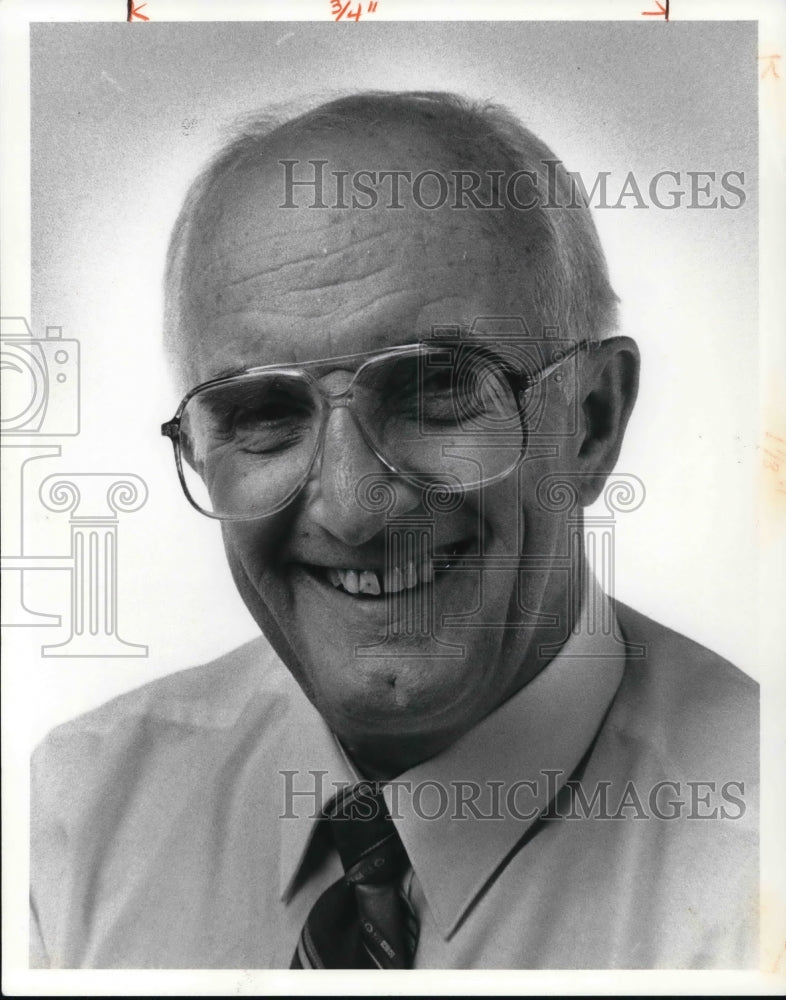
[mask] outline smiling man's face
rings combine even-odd
[[[280,513],[256,521],[223,523],[225,547],[236,583],[249,609],[301,686],[365,772],[392,775],[448,746],[538,672],[537,642],[556,640],[563,629],[533,627],[536,611],[564,615],[566,579],[545,570],[521,574],[511,561],[488,572],[439,569],[430,582],[417,566],[391,565],[385,546],[386,512],[359,505],[355,487],[364,476],[387,472],[366,444],[348,408],[330,411],[322,452],[302,493]],[[490,239],[470,210],[425,211],[408,202],[403,209],[311,209],[312,190],[295,194],[300,207],[285,210],[282,159],[310,160],[327,159],[326,170],[436,169],[442,158],[427,136],[390,136],[390,149],[377,138],[313,135],[269,152],[264,164],[242,169],[223,181],[209,226],[190,262],[190,303],[194,332],[189,367],[195,382],[252,366],[332,358],[430,339],[433,324],[471,326],[476,317],[521,315],[534,336],[540,333],[533,281],[508,242]],[[559,455],[530,460],[505,480],[467,493],[458,509],[433,516],[434,554],[552,555],[565,544],[563,515],[543,512],[535,502],[535,487],[541,475],[569,467],[570,456],[563,447]],[[400,597],[385,593],[386,573],[389,589],[411,584],[409,607],[433,598],[435,620],[430,631],[405,614]],[[429,515],[418,487],[395,480],[395,515]],[[321,384],[330,392],[345,387],[352,374],[350,365],[325,374]],[[382,594],[353,594],[355,574],[373,591],[379,583]],[[556,411],[546,417],[557,431],[568,416]]]

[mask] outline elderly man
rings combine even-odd
[[[636,395],[639,359],[634,341],[614,334],[616,301],[589,211],[553,153],[504,110],[440,94],[380,94],[342,98],[284,122],[257,118],[219,154],[192,187],[172,237],[167,282],[167,343],[185,396],[166,425],[187,500],[220,524],[235,584],[265,636],[218,661],[156,681],[54,731],[34,758],[32,964],[51,967],[396,968],[737,967],[756,963],[756,696],[754,683],[724,660],[606,596],[584,563],[580,510],[597,499],[615,463]]]

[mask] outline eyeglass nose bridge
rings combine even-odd
[[[344,408],[350,411],[365,443],[371,450],[383,463],[387,468],[392,468],[389,462],[380,455],[376,447],[370,439],[362,417],[355,405],[354,386],[354,378],[352,383],[343,389],[333,392],[327,391],[320,387],[323,405],[319,441],[317,447],[317,453],[321,454],[324,446],[324,439],[331,411]]]
[[[325,439],[330,413],[334,410],[344,408],[348,409],[366,446],[386,470],[397,472],[396,468],[381,452],[370,436],[362,416],[354,406],[354,399],[355,377],[349,385],[339,390],[331,392],[320,386],[319,391],[322,398],[323,406],[320,430],[316,444],[309,474],[320,464],[324,453]]]
[[[351,388],[336,394],[324,394],[324,399],[328,409],[331,410],[344,407],[350,408],[354,397]]]
[[[333,390],[327,388],[323,385],[316,384],[316,387],[323,400],[329,409],[335,409],[343,407],[350,407],[354,396],[355,386],[358,373],[354,372],[350,381],[344,387]]]

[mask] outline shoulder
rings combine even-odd
[[[608,805],[610,823],[590,823],[583,827],[582,864],[601,872],[604,885],[612,885],[615,909],[625,914],[616,947],[628,952],[637,967],[738,968],[757,963],[758,865],[758,686],[750,677],[706,647],[615,601],[620,656],[625,658],[624,674],[581,779],[588,802],[590,793]]]
[[[171,674],[125,694],[53,730],[34,751],[31,770],[30,861],[32,906],[31,964],[57,967],[74,962],[92,936],[84,916],[100,904],[116,907],[136,880],[143,879],[151,859],[170,858],[173,823],[185,822],[194,837],[199,817],[220,814],[232,792],[232,776],[253,765],[259,787],[269,787],[276,768],[275,750],[284,744],[294,716],[303,717],[305,698],[267,642],[262,637],[210,663]]]
[[[286,672],[268,643],[260,637],[208,663],[169,674],[125,693],[55,728],[44,742],[53,738],[65,739],[82,734],[105,735],[118,725],[139,717],[154,717],[162,722],[209,727],[230,726],[237,714],[243,710],[249,696],[265,688],[276,690]]]
[[[613,723],[633,738],[645,742],[672,764],[695,771],[734,771],[754,780],[757,772],[759,693],[757,683],[734,665],[709,649],[615,600],[614,608],[627,648],[626,669],[614,707]]]
[[[73,787],[77,799],[83,797],[92,783],[124,764],[153,769],[159,756],[177,756],[177,746],[190,747],[220,740],[222,733],[235,729],[241,717],[253,711],[262,725],[266,715],[274,716],[292,697],[293,680],[265,639],[261,637],[211,662],[170,674],[124,694],[53,729],[38,746],[32,756],[33,811],[47,799],[59,798],[64,788]]]

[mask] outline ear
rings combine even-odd
[[[596,500],[617,461],[628,421],[637,397],[639,379],[640,357],[636,342],[628,337],[613,337],[592,347],[583,357],[578,380],[579,401],[583,422],[583,437],[579,438],[579,448],[575,458],[574,468],[579,474],[581,504],[586,507]]]

